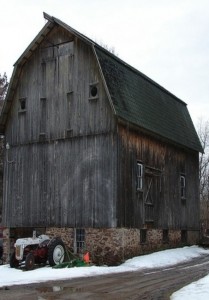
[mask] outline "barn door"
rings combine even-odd
[[[71,127],[69,115],[72,114],[71,109],[72,104],[73,86],[73,63],[74,57],[73,53],[74,49],[74,42],[72,41],[60,43],[56,45],[52,41],[49,45],[45,45],[45,47],[40,49],[41,53],[41,70],[42,74],[41,83],[41,120],[40,127],[42,135],[45,134],[46,137],[46,131],[52,130],[55,137],[63,137],[64,130],[68,131]]]
[[[145,178],[144,207],[144,219],[145,223],[154,223],[155,219],[155,213],[154,213],[158,200],[160,191],[159,182],[160,177],[161,173],[157,170],[153,168],[151,168],[145,167]]]

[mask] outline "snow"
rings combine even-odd
[[[172,295],[170,299],[173,300],[178,300],[182,299],[187,300],[204,300],[209,299],[209,275],[197,281],[190,284],[176,292]]]
[[[197,246],[192,246],[190,247],[186,247],[161,251],[150,254],[132,258],[117,267],[97,266],[87,266],[74,268],[54,269],[49,266],[35,269],[31,271],[25,271],[21,269],[14,269],[7,265],[0,266],[0,287],[4,287],[6,286],[42,282],[50,280],[59,280],[93,276],[131,271],[158,268],[171,266],[183,262],[188,261],[193,258],[203,255],[209,255],[209,251]],[[178,300],[182,299],[197,300],[209,299],[209,275],[200,280],[189,285],[176,292],[171,296],[171,300]]]

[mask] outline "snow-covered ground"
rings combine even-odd
[[[70,279],[78,277],[84,277],[101,275],[106,274],[140,270],[171,266],[181,262],[187,261],[191,259],[202,255],[203,254],[209,254],[209,250],[206,250],[197,246],[190,247],[187,247],[167,250],[133,258],[128,260],[118,267],[106,267],[88,266],[75,268],[55,269],[48,266],[30,271],[24,271],[20,269],[13,269],[8,265],[0,266],[0,287],[7,286],[41,282],[51,280],[55,280]],[[172,300],[188,300],[204,300],[209,299],[209,275],[200,280],[191,284],[176,292],[171,297]]]

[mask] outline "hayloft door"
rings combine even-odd
[[[155,215],[154,213],[157,203],[160,191],[159,184],[159,171],[151,168],[145,167],[145,180],[144,199],[144,219],[145,223],[154,223],[155,219]]]

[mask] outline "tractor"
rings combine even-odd
[[[35,264],[42,265],[40,264],[45,264],[48,262],[50,266],[54,266],[59,264],[64,261],[65,253],[65,246],[62,240],[58,237],[50,239],[48,235],[41,235],[36,238],[36,233],[33,233],[33,238],[23,238],[17,239],[15,245],[14,244],[15,250],[12,254],[10,260],[10,268],[17,268],[20,266],[24,266],[26,270],[32,270]]]

